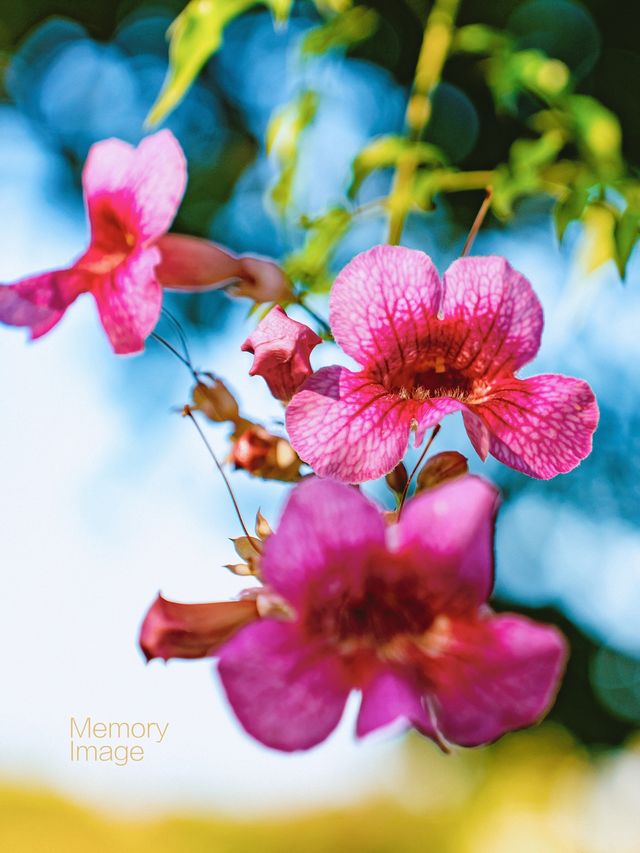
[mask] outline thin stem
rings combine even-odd
[[[186,335],[181,324],[178,320],[167,308],[163,307],[162,312],[165,316],[172,324],[180,340],[186,360],[191,364],[192,360],[190,354]]]
[[[151,337],[166,348],[188,368],[192,376],[196,382],[199,382],[199,377],[197,372],[189,359],[184,356],[171,344],[164,338],[154,331],[151,336]]]
[[[470,251],[477,235],[482,225],[490,207],[493,194],[493,190],[492,186],[487,186],[485,192],[485,196],[481,206],[479,209],[468,235],[460,257],[465,257]]]
[[[252,538],[248,530],[243,518],[238,504],[229,481],[224,470],[210,444],[189,406],[185,406],[182,413],[192,421],[216,466],[224,482],[231,499],[235,511],[242,529],[255,551],[259,553],[252,542]]]
[[[461,0],[436,0],[426,22],[421,48],[416,68],[412,90],[406,110],[405,120],[409,141],[418,141],[432,116],[432,95],[441,78],[443,68],[450,50],[454,29],[455,20]],[[390,217],[389,224],[388,242],[394,246],[399,243],[410,206],[414,175],[419,164],[413,151],[409,150],[399,159],[389,200]]]
[[[409,476],[401,497],[398,512],[398,519],[399,521],[404,506],[410,485],[423,460],[431,446],[434,440],[441,428],[441,424],[436,424],[425,447]]]
[[[307,313],[321,328],[324,333],[328,335],[332,335],[331,328],[327,321],[325,320],[306,304],[303,300],[302,296],[296,296],[296,303],[307,312]]]

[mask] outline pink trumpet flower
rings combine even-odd
[[[498,492],[486,481],[468,475],[424,493],[408,503],[399,524],[387,525],[380,510],[357,490],[334,481],[313,478],[298,485],[290,497],[277,530],[264,543],[259,569],[273,607],[258,606],[259,618],[248,609],[240,613],[232,634],[227,612],[219,614],[214,605],[197,605],[194,620],[178,610],[154,604],[143,624],[144,652],[149,658],[218,653],[220,677],[233,710],[248,733],[267,746],[284,751],[309,749],[324,740],[338,724],[350,692],[357,689],[362,697],[357,726],[358,737],[394,723],[414,727],[443,746],[448,742],[466,746],[485,744],[512,730],[533,724],[546,713],[557,691],[566,658],[566,644],[559,631],[514,614],[494,614],[486,604],[493,585],[493,532]]]
[[[426,430],[451,413],[461,410],[469,437],[483,461],[489,453],[514,469],[543,480],[571,470],[590,453],[599,411],[592,391],[586,382],[554,373],[519,379],[514,374],[534,357],[539,348],[543,322],[542,308],[528,281],[500,257],[466,257],[453,262],[441,281],[431,259],[421,252],[401,247],[378,246],[355,257],[338,275],[330,296],[330,322],[336,342],[363,368],[358,373],[340,366],[325,367],[309,377],[287,407],[286,422],[291,442],[302,459],[320,475],[356,484],[389,473],[406,453],[410,431],[415,428],[416,447],[422,442]]]
[[[9,325],[29,327],[32,340],[43,336],[60,321],[68,307],[83,293],[91,293],[96,301],[100,318],[114,351],[119,354],[138,353],[159,319],[163,286],[198,291],[240,281],[238,292],[259,301],[274,301],[290,294],[285,274],[273,263],[260,258],[238,257],[206,240],[179,234],[167,234],[183,197],[187,179],[187,164],[181,148],[171,131],[163,130],[143,139],[136,148],[119,139],[104,140],[91,147],[84,167],[82,180],[91,233],[89,248],[68,268],[42,273],[0,288],[0,321]]]

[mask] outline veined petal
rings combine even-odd
[[[507,732],[535,724],[548,711],[556,695],[567,656],[566,642],[560,632],[552,627],[538,624],[521,616],[505,614],[474,622],[455,621],[451,623],[446,648],[438,655],[425,659],[425,675],[431,684],[430,695],[439,729],[448,741],[459,745],[472,747],[491,742]]]
[[[129,354],[141,351],[144,347],[144,342],[155,326],[160,314],[162,299],[162,289],[155,276],[155,268],[159,259],[159,251],[155,247],[142,250],[131,256],[110,274],[101,276],[92,291],[97,303],[101,320],[115,353]]]
[[[252,600],[189,604],[170,601],[159,595],[145,616],[140,635],[140,646],[148,661],[159,656],[165,660],[172,658],[200,658],[213,655],[221,645],[242,627],[258,618],[256,603]]]
[[[415,439],[415,447],[419,447],[422,442],[427,429],[434,426],[438,423],[446,416],[456,412],[464,408],[464,404],[458,399],[451,397],[433,397],[417,405],[415,413],[416,428]]]
[[[333,580],[337,569],[343,581],[358,585],[368,564],[372,549],[383,549],[385,544],[385,527],[380,511],[356,489],[334,481],[310,478],[296,487],[289,498],[276,531],[265,542],[261,565],[261,569],[266,583],[295,607],[305,602],[310,584],[318,587],[317,581],[325,576]],[[345,575],[344,568],[348,564],[349,572]]]
[[[335,339],[344,350],[363,366],[376,366],[382,376],[400,370],[406,363],[414,363],[422,351],[429,350],[430,342],[437,340],[439,323],[437,316],[441,299],[442,286],[437,272],[430,258],[424,253],[402,247],[383,245],[357,255],[339,274],[332,288],[330,300],[330,322]]]
[[[414,683],[410,676],[389,669],[378,672],[362,690],[362,702],[357,720],[356,733],[358,737],[363,737],[375,730],[400,722],[406,727],[413,726],[427,736],[438,739],[424,704],[423,693],[418,685]]]
[[[137,243],[150,241],[164,234],[172,223],[185,191],[187,176],[186,161],[180,145],[168,129],[143,138],[136,148],[118,139],[108,139],[91,146],[83,171],[83,186],[92,229],[92,242],[111,246],[119,231],[126,239],[128,235]]]
[[[245,628],[222,647],[218,670],[229,701],[238,719],[247,732],[266,746],[288,752],[309,749],[326,739],[339,723],[350,690],[338,659],[324,654],[318,646],[305,644],[295,625],[268,619]]]
[[[543,322],[541,305],[528,280],[512,268],[503,257],[461,257],[451,265],[444,276],[443,327],[446,331],[447,346],[444,357],[450,367],[473,376],[490,378],[511,374],[534,357],[539,348]]]
[[[396,551],[424,566],[424,581],[430,606],[435,613],[457,614],[475,611],[489,599],[493,585],[494,563],[493,545],[495,518],[499,501],[497,489],[485,479],[469,475],[430,490],[409,501],[394,532]]]
[[[58,323],[67,308],[81,292],[91,286],[91,278],[71,268],[44,273],[24,279],[13,284],[0,287],[0,322],[13,326],[30,327],[32,340],[42,336]]]
[[[493,385],[485,403],[470,407],[481,419],[490,432],[489,449],[492,455],[505,464],[532,477],[547,479],[572,470],[591,452],[593,434],[598,422],[599,413],[594,394],[586,382],[574,378],[552,374],[544,374],[526,379],[506,379]]]
[[[309,377],[287,407],[286,425],[294,450],[321,476],[332,477],[344,482],[359,483],[387,474],[401,460],[407,448],[410,429],[416,406],[414,402],[388,393],[385,388],[361,373],[355,373],[343,367],[334,366],[320,369]]]

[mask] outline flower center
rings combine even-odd
[[[352,590],[344,590],[334,598],[322,601],[315,597],[305,620],[308,633],[311,637],[324,639],[344,653],[362,648],[379,649],[389,645],[398,636],[421,636],[433,622],[434,615],[425,603],[425,596],[417,577],[409,575],[388,578],[380,575],[372,575],[365,578],[361,589],[356,593]]]
[[[390,392],[399,396],[404,399],[410,399],[422,402],[430,398],[447,396],[463,400],[468,398],[473,394],[475,382],[472,377],[467,376],[464,372],[448,366],[443,356],[438,355],[428,359],[423,359],[418,365],[406,365],[386,378],[385,384]]]

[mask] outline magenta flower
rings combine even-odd
[[[312,371],[310,364],[310,354],[314,347],[322,342],[320,337],[307,326],[288,317],[282,308],[278,304],[266,316],[241,346],[242,351],[254,354],[254,361],[249,374],[262,376],[276,399],[288,402]]]
[[[247,732],[269,747],[289,751],[311,748],[326,738],[338,723],[351,690],[363,694],[357,725],[358,737],[395,722],[414,727],[431,739],[471,746],[487,743],[511,730],[533,724],[548,710],[558,687],[566,656],[564,639],[558,631],[513,614],[494,615],[486,605],[493,583],[493,533],[497,491],[483,479],[467,476],[422,494],[407,505],[399,525],[387,526],[380,511],[355,489],[333,481],[313,478],[294,488],[277,530],[264,543],[260,564],[267,605],[257,606],[262,618],[246,624],[254,616],[249,608],[237,614],[220,610],[220,605],[194,605],[194,618],[190,618],[187,605],[153,605],[142,631],[146,656],[191,657],[218,652],[219,674],[232,707]]]
[[[58,323],[71,303],[82,293],[90,292],[95,299],[103,326],[116,353],[130,353],[139,351],[158,320],[163,293],[155,271],[162,255],[156,243],[170,227],[185,190],[186,180],[186,162],[179,144],[169,131],[165,130],[146,138],[135,148],[118,139],[108,139],[92,146],[84,167],[82,181],[91,230],[90,245],[84,254],[69,268],[36,275],[0,289],[0,321],[12,325],[30,327],[32,339],[42,336]]]
[[[462,411],[468,435],[483,461],[488,453],[515,469],[543,480],[571,470],[590,452],[599,413],[594,395],[586,382],[552,373],[519,380],[514,374],[538,352],[543,323],[542,308],[528,281],[500,257],[463,257],[452,264],[441,282],[432,261],[424,253],[400,247],[378,246],[355,257],[338,275],[330,297],[331,327],[337,343],[363,367],[358,373],[339,366],[323,368],[310,377],[288,406],[286,420],[291,442],[298,453],[318,474],[354,483],[376,478],[392,470],[405,454],[411,429],[416,429],[415,444],[420,445],[426,430],[454,411]]]

